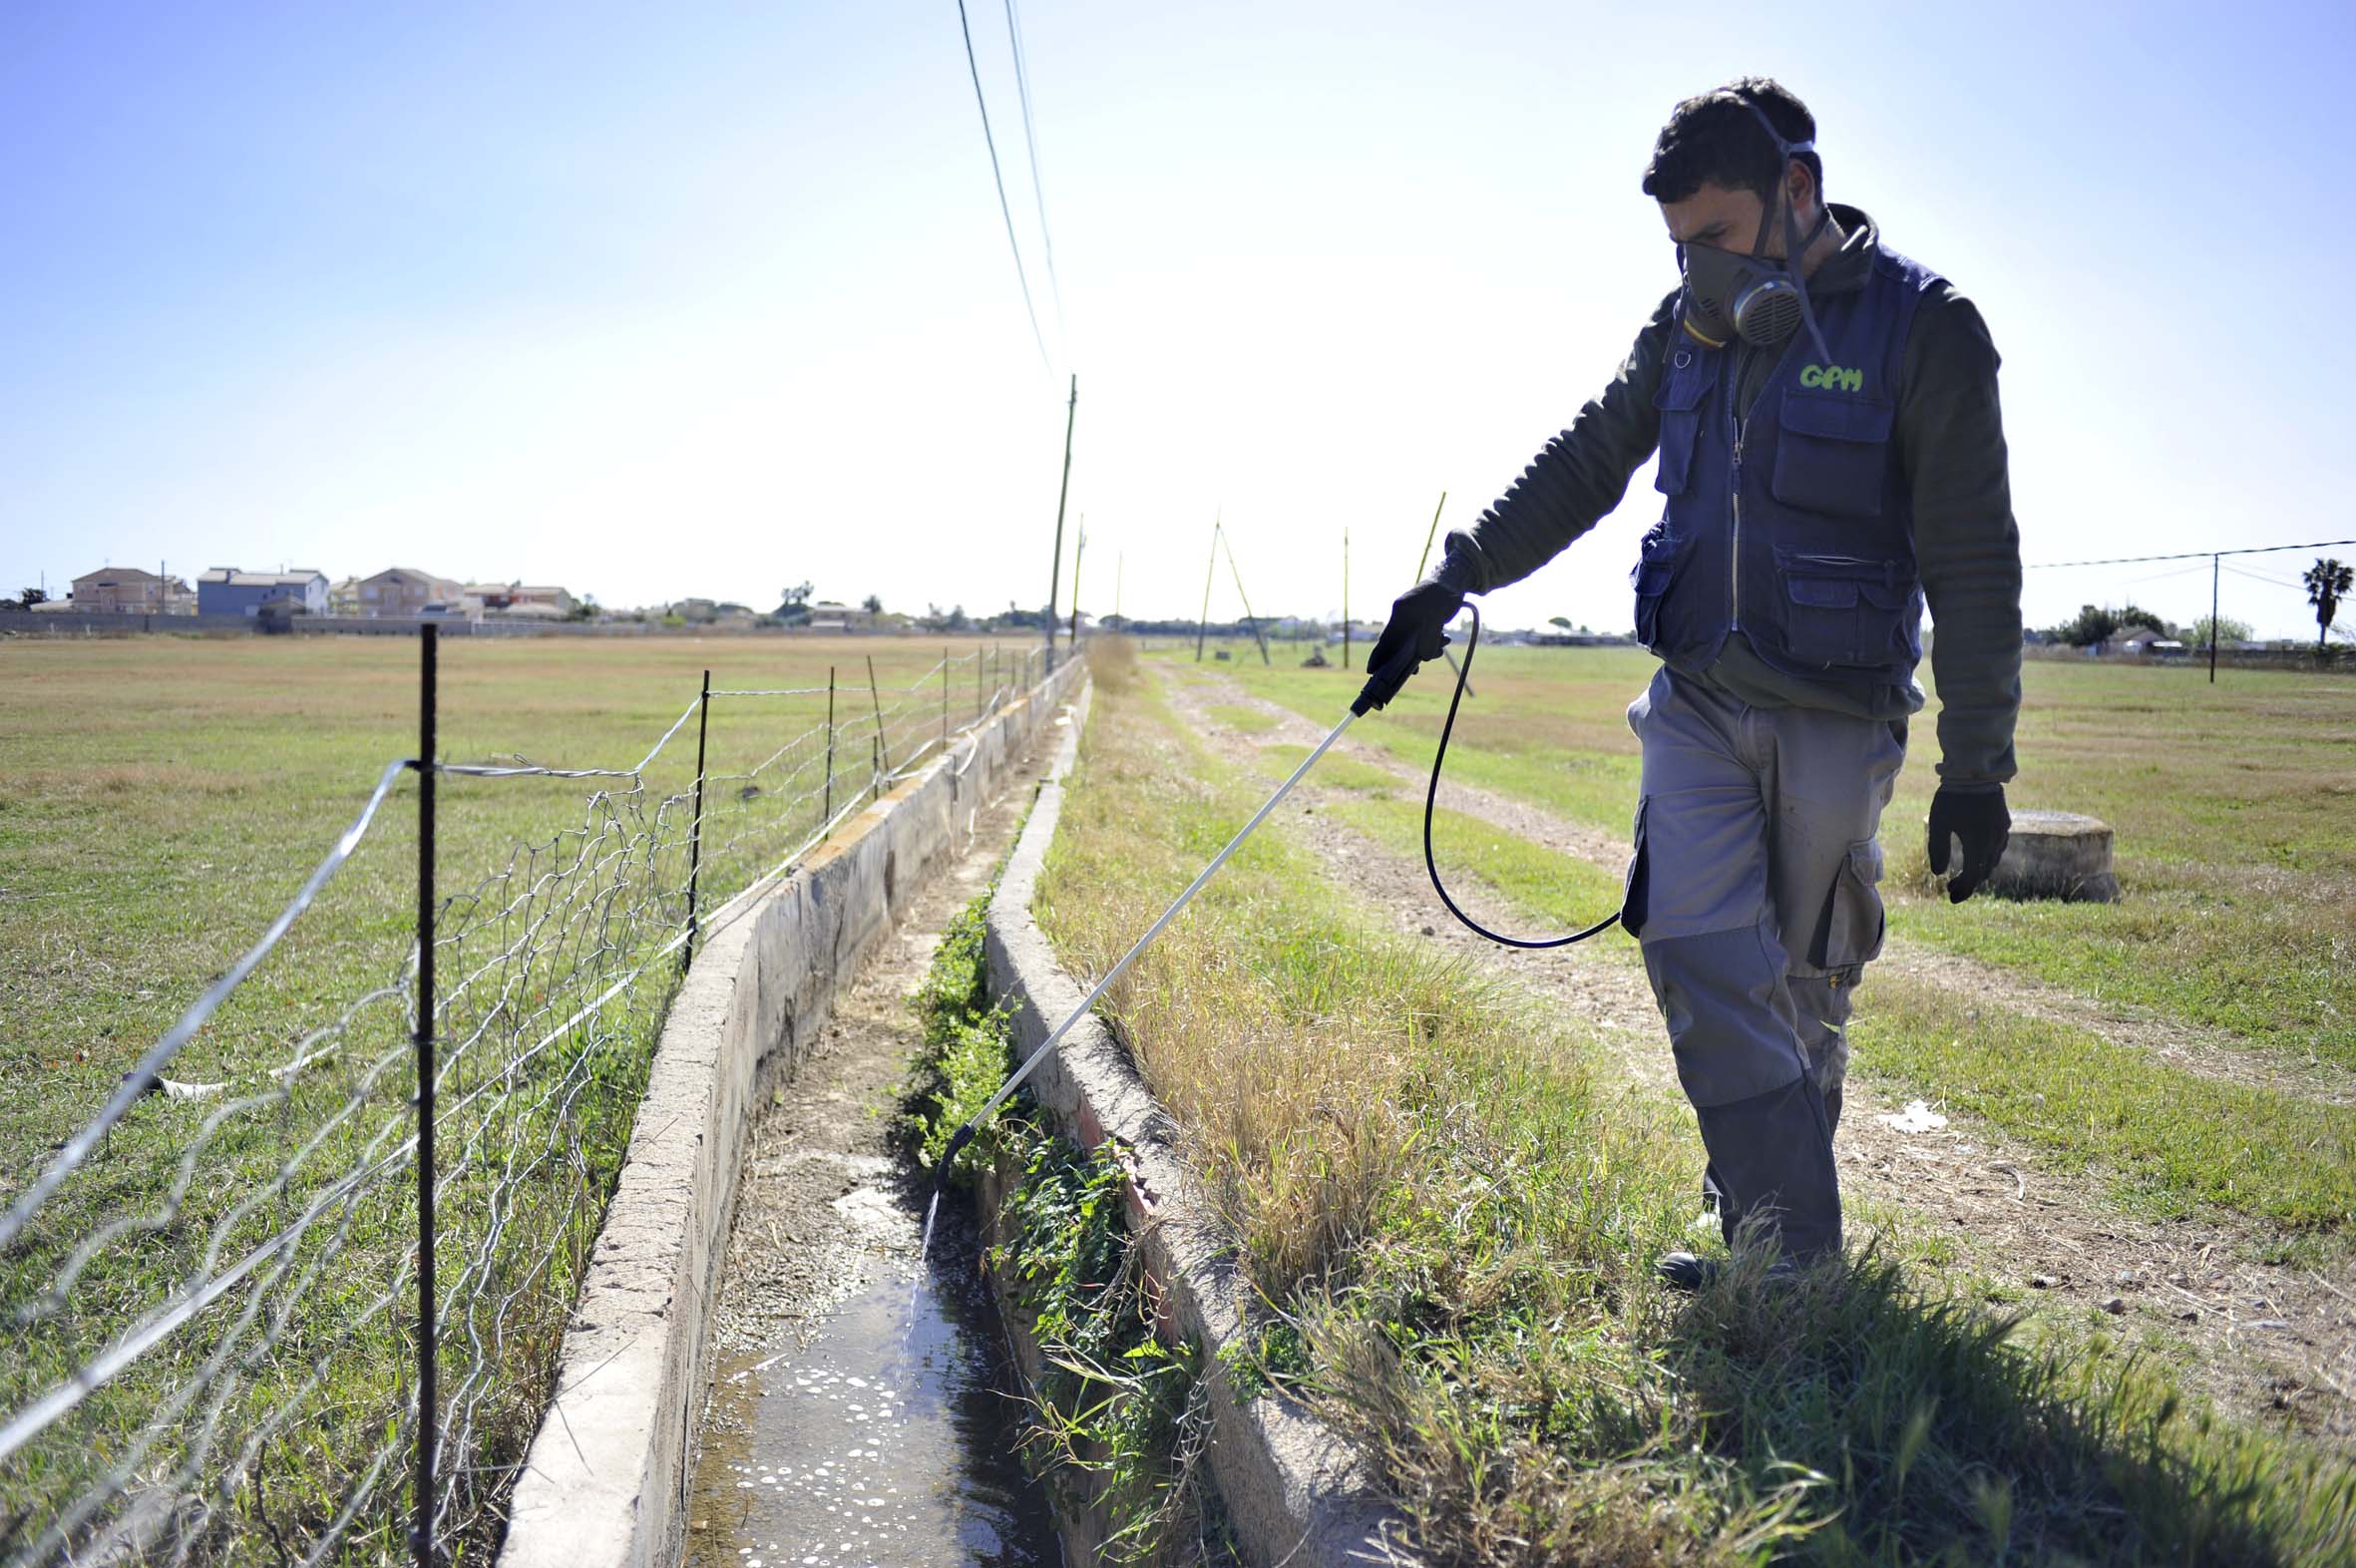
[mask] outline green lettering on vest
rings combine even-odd
[[[1800,371],[1799,382],[1804,387],[1856,392],[1862,389],[1862,373],[1860,369],[1812,364],[1807,364]]]

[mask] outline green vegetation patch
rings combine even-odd
[[[1125,1223],[1124,1172],[1109,1143],[1090,1154],[1048,1130],[1025,1089],[981,1129],[953,1176],[970,1189],[981,1169],[1019,1169],[992,1227],[1001,1239],[986,1256],[1041,1352],[1041,1375],[1033,1392],[1025,1461],[1050,1489],[1063,1516],[1099,1522],[1112,1560],[1143,1565],[1201,1558],[1187,1547],[1224,1536],[1224,1526],[1199,1465],[1209,1425],[1195,1348],[1161,1343]],[[934,1166],[954,1132],[994,1093],[1014,1064],[1004,1010],[988,1005],[983,941],[989,893],[983,892],[951,921],[914,1001],[926,1032],[903,1113],[906,1139],[924,1166]]]
[[[1217,704],[1208,709],[1210,716],[1217,722],[1246,734],[1264,734],[1278,727],[1279,720],[1277,716],[1261,708],[1239,704]]]
[[[165,1070],[192,1091],[145,1095],[0,1258],[9,1354],[0,1357],[0,1410],[57,1386],[175,1290],[251,1257],[252,1272],[9,1460],[0,1521],[47,1529],[84,1485],[124,1470],[160,1558],[379,1560],[403,1553],[411,1447],[398,1422],[415,1389],[415,1175],[404,1151],[415,1121],[407,965],[414,942],[416,782],[402,775],[352,857],[278,946]],[[416,747],[419,646],[412,637],[154,638],[0,642],[0,1191],[10,1203],[189,1004],[260,935],[359,811],[386,764]],[[445,1550],[465,1561],[496,1548],[505,1496],[544,1411],[568,1315],[622,1160],[678,966],[650,956],[681,920],[697,726],[688,721],[640,779],[442,778],[438,822],[440,1060],[438,1252]],[[772,864],[821,813],[825,768],[752,770],[824,722],[829,661],[842,662],[836,806],[867,788],[869,734],[855,731],[872,651],[884,703],[942,656],[937,640],[450,639],[439,652],[444,758],[628,769],[690,708],[708,665],[715,687],[817,690],[712,702],[699,906],[705,914]]]
[[[1911,1092],[1959,1106],[2047,1149],[2067,1165],[2101,1165],[2113,1172],[2121,1200],[2164,1214],[2183,1215],[2204,1203],[2262,1217],[2290,1229],[2341,1230],[2356,1224],[2356,1110],[2195,1075],[2076,1028],[1979,1003],[1936,985],[1876,976],[1862,991],[1851,1031],[1853,1069]]]
[[[1321,786],[1379,796],[1405,790],[1407,783],[1384,769],[1328,751],[1310,777]],[[1310,746],[1279,743],[1258,746],[1254,759],[1255,770],[1280,780],[1291,775],[1310,754]]]
[[[1956,1104],[2076,1165],[2108,1167],[2119,1199],[2147,1212],[2180,1216],[2208,1203],[2296,1229],[2343,1230],[2356,1223],[2356,1110],[2203,1077],[2087,1032],[1887,975],[1873,974],[1858,995],[1851,1070],[1866,1078]],[[1442,812],[1435,822],[1435,849],[1444,878],[1474,878],[1529,915],[1549,935],[1603,918],[1619,895],[1618,881],[1586,861],[1554,852],[1477,819]],[[1420,808],[1404,802],[1351,802],[1334,813],[1395,853],[1420,855]]]
[[[2356,1069],[2356,777],[2346,761],[2356,743],[2356,679],[2315,672],[2224,670],[2213,687],[2193,668],[2111,666],[2071,659],[2027,663],[2011,806],[2094,814],[2112,825],[2126,902],[2116,906],[1976,900],[1954,908],[1928,886],[1921,827],[1936,780],[1935,694],[1913,725],[1910,755],[1883,823],[1894,929],[1911,940],[2022,972],[2081,992],[2226,1030],[2265,1050]],[[1628,833],[1637,794],[1638,747],[1623,712],[1659,666],[1638,650],[1495,648],[1480,653],[1447,760],[1448,776],[1617,834]],[[1387,709],[1354,726],[1353,736],[1426,769],[1453,681],[1438,665],[1424,669]],[[1355,686],[1343,671],[1261,667],[1256,660],[1230,667],[1247,689],[1324,725],[1340,714]]]
[[[2229,886],[2221,877],[2131,883],[2123,902],[2111,904],[2043,902],[2013,903],[1978,896],[1957,907],[1940,896],[1892,901],[1891,929],[1908,940],[2032,976],[2099,1000],[2129,1003],[2244,1037],[2285,1056],[2356,1072],[2356,938],[2338,912],[2273,901],[2301,890]]]
[[[1464,967],[1382,934],[1296,850],[1265,833],[1139,963],[1111,1008],[1229,1225],[1267,1311],[1243,1357],[1248,1387],[1287,1383],[1358,1441],[1431,1558],[1473,1563],[2077,1561],[2273,1563],[2344,1553],[2356,1481],[2345,1464],[2186,1410],[2153,1372],[2098,1350],[2021,1344],[2006,1320],[1917,1286],[1875,1258],[1770,1287],[1747,1254],[1699,1299],[1670,1297],[1648,1275],[1657,1252],[1687,1240],[1699,1154],[1682,1116],[1622,1082],[1575,1024],[1508,1004]],[[1107,963],[1249,812],[1257,786],[1220,770],[1149,691],[1100,693],[1042,892],[1042,924],[1075,969]]]
[[[989,1263],[1037,1343],[1042,1361],[1025,1458],[1053,1492],[1062,1513],[1101,1522],[1107,1560],[1141,1564],[1235,1560],[1202,1460],[1209,1438],[1208,1388],[1192,1342],[1172,1348],[1156,1338],[1153,1305],[1125,1224],[1124,1172],[1110,1142],[1087,1154],[1069,1141],[1031,1128],[1010,1154],[1021,1160],[1022,1175],[1009,1191],[996,1221],[1004,1239],[989,1251]]]

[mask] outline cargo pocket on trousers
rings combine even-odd
[[[1640,937],[1647,915],[1646,815],[1650,801],[1640,801],[1634,828],[1634,844],[1625,883],[1623,902],[1620,912],[1620,924],[1629,937]]]
[[[1882,853],[1876,840],[1870,839],[1851,844],[1845,853],[1828,896],[1809,958],[1838,984],[1856,984],[1864,966],[1879,955],[1884,942],[1885,916],[1878,890],[1883,868]]]

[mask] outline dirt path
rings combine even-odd
[[[2147,1344],[2183,1378],[2239,1414],[2290,1418],[2300,1430],[2340,1445],[2356,1445],[2356,1295],[2320,1275],[2265,1262],[2277,1235],[2269,1227],[2220,1212],[2180,1223],[2150,1223],[2116,1211],[2084,1172],[2068,1172],[1979,1119],[1955,1111],[1942,1129],[1902,1133],[1887,1120],[1901,1107],[1852,1073],[1836,1153],[1853,1220],[1852,1241],[1865,1240],[1880,1205],[1903,1231],[1956,1244],[1969,1270],[2019,1292],[2033,1305],[2074,1312],[2079,1328],[2105,1322]],[[1635,1082],[1682,1103],[1648,982],[1618,934],[1543,957],[1500,949],[1464,930],[1435,905],[1420,861],[1388,853],[1326,811],[1341,795],[1318,786],[1313,773],[1279,811],[1286,829],[1321,857],[1333,877],[1390,916],[1403,933],[1442,944],[1480,970],[1591,1022]],[[1177,711],[1214,749],[1247,768],[1257,746],[1322,739],[1291,712],[1251,697],[1230,677],[1181,671],[1165,683]],[[1443,783],[1440,801],[1544,845],[1619,869],[1627,847],[1525,805]],[[2007,976],[1983,985],[1977,965],[1959,970],[1916,951],[1895,967],[2009,1005],[2028,993]],[[1501,899],[1470,880],[1449,890],[1479,920],[1508,929],[1525,922]],[[1213,705],[1247,705],[1278,719],[1275,730],[1248,736],[1211,716]],[[1403,777],[1386,753],[1345,741],[1336,751]]]
[[[1892,938],[1874,972],[1918,979],[2050,1022],[2087,1030],[2113,1043],[2138,1049],[2196,1075],[2330,1104],[2356,1106],[2356,1075],[2324,1064],[2291,1061],[2218,1030],[2173,1019],[2129,1004],[2093,999],[2036,979]],[[1535,806],[1442,778],[1439,805],[1498,825],[1525,839],[1618,873],[1630,857],[1630,843],[1604,831],[1568,821]],[[1262,743],[1313,745],[1324,736],[1294,711],[1248,692],[1231,675],[1188,674],[1200,683],[1188,712],[1199,730],[1240,734],[1209,716],[1211,705],[1244,706],[1276,720],[1276,728],[1256,737]],[[1381,748],[1346,740],[1334,752],[1387,773],[1420,794],[1428,775],[1405,767]]]

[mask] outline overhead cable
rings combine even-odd
[[[2215,557],[2286,552],[2356,545],[2356,538],[2328,541],[2260,547],[2246,547],[2131,557],[2030,564],[2024,570],[2040,570],[2187,560],[2208,560]]]
[[[1043,365],[1051,372],[1053,368],[1037,319],[1010,213],[975,53],[965,0],[958,0],[961,29],[979,107],[994,183],[1027,316]]]
[[[1027,81],[1027,64],[1014,0],[1004,0],[1004,4],[1022,118],[1026,148],[1047,270],[1060,334],[1066,333],[1052,248],[1051,232],[1047,222]]]

